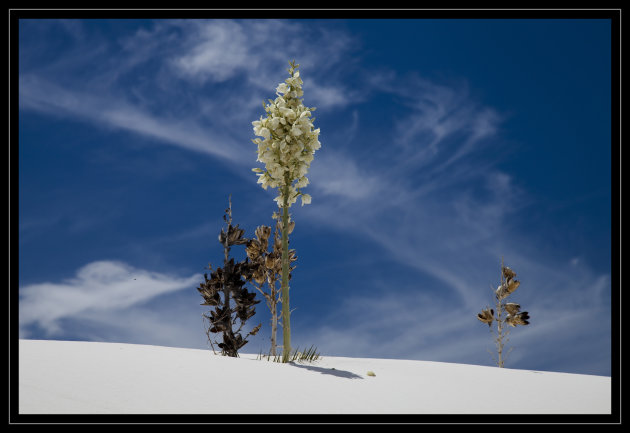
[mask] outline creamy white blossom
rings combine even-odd
[[[289,90],[289,88],[286,83],[280,83],[277,88],[276,91],[277,93],[282,94],[286,94]]]
[[[311,196],[308,194],[302,194],[301,197],[302,201],[302,205],[306,204],[310,204],[311,202]]]
[[[302,87],[303,83],[296,65],[290,62],[290,77],[276,87],[277,98],[267,104],[263,104],[267,117],[252,122],[254,134],[259,137],[252,140],[257,146],[257,161],[265,165],[264,170],[259,168],[252,169],[257,173],[259,183],[265,190],[269,187],[278,188],[278,196],[274,199],[279,207],[283,207],[286,199],[288,208],[301,197],[302,205],[311,203],[311,196],[300,191],[310,182],[306,176],[315,153],[321,146],[319,139],[320,130],[314,128],[312,113],[315,109],[304,106],[300,98],[303,94]]]

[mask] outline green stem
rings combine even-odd
[[[289,280],[289,265],[288,242],[288,198],[289,188],[285,186],[284,201],[282,211],[282,280],[281,284],[282,304],[282,316],[283,338],[283,362],[285,363],[289,361],[289,356],[291,348],[290,343],[290,320],[289,297],[289,288],[288,284]]]

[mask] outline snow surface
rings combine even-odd
[[[523,370],[451,363],[387,359],[355,358],[326,356],[313,363],[278,363],[257,359],[257,354],[242,354],[240,358],[223,357],[208,350],[177,348],[131,344],[21,339],[19,343],[19,414],[98,414],[102,413],[131,414],[238,414],[562,414],[611,414],[611,377]],[[374,372],[375,376],[368,376],[368,371]]]

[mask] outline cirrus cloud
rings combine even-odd
[[[19,315],[20,334],[25,336],[27,326],[38,325],[50,335],[60,334],[62,330],[59,322],[64,319],[70,319],[91,312],[115,312],[139,305],[161,295],[189,288],[197,283],[201,278],[201,274],[188,277],[178,277],[135,268],[121,262],[104,260],[90,263],[79,269],[74,277],[58,283],[48,282],[27,285],[20,288]]]

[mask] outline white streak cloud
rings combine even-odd
[[[172,59],[172,63],[176,70],[184,76],[201,81],[211,80],[217,82],[225,81],[247,66],[252,58],[248,35],[245,34],[243,26],[233,21],[227,20],[219,20],[214,22],[192,21],[193,33],[191,40],[192,46],[187,52]]]
[[[134,268],[123,263],[114,261],[98,261],[87,264],[78,270],[75,277],[59,283],[47,282],[27,285],[20,288],[19,313],[19,323],[22,335],[26,332],[25,327],[36,324],[45,329],[50,336],[63,332],[59,320],[76,318],[91,312],[98,313],[120,311],[146,302],[158,296],[192,287],[201,280],[201,274],[188,277],[177,277]]]
[[[225,159],[236,160],[240,158],[243,149],[232,139],[185,119],[173,119],[151,114],[120,99],[115,99],[67,89],[33,76],[28,75],[20,78],[20,103],[22,107],[55,115],[70,115],[93,122],[100,126],[121,129],[148,136],[175,146]]]

